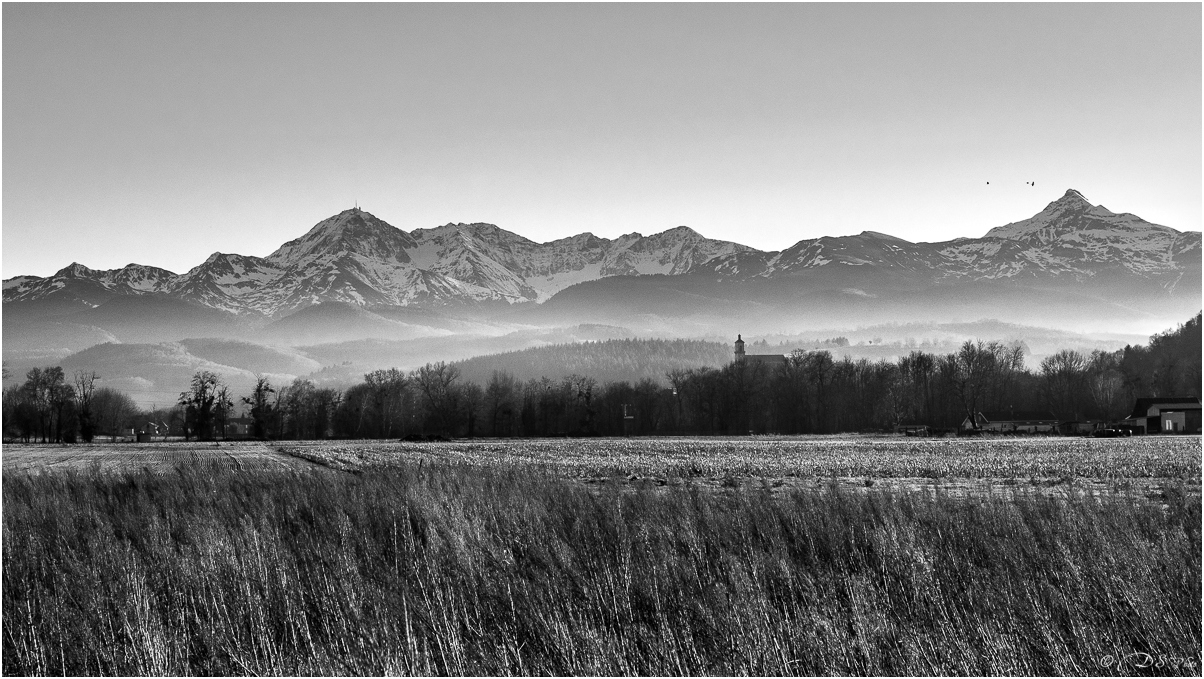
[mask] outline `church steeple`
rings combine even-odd
[[[736,361],[743,361],[745,357],[744,341],[741,339],[741,335],[738,334],[737,340],[735,342],[735,348],[734,352]]]

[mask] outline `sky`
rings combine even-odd
[[[917,242],[981,236],[990,228],[1029,217],[1073,187],[1094,203],[1181,230],[1201,229],[1201,4],[936,4],[3,4],[3,277],[50,274],[73,262],[104,270],[136,262],[184,273],[217,251],[262,256],[354,203],[406,232],[453,222],[488,222],[541,243],[587,231],[603,237],[689,226],[706,236],[778,251],[802,239],[879,231]]]

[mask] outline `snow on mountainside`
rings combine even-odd
[[[766,277],[788,273],[794,270],[832,265],[852,266],[891,267],[909,271],[925,271],[946,263],[927,246],[872,232],[867,231],[858,235],[837,238],[825,237],[813,240],[801,241],[794,246],[783,251],[767,263],[767,269],[759,275]]]
[[[773,278],[827,266],[885,268],[898,272],[932,276],[938,281],[1009,279],[1041,276],[1064,277],[1085,282],[1103,272],[1121,268],[1138,277],[1177,279],[1185,271],[1200,268],[1200,232],[1181,232],[1145,221],[1130,213],[1117,214],[1088,202],[1078,191],[1071,189],[1032,218],[992,229],[981,239],[962,238],[942,243],[914,243],[868,230],[856,236],[832,237],[805,240],[778,253],[732,254],[708,263],[707,269],[727,276]]]
[[[981,239],[956,241],[942,245],[940,252],[954,262],[946,275],[978,280],[1040,275],[1070,276],[1078,280],[1090,279],[1102,271],[1121,267],[1138,276],[1147,277],[1173,273],[1191,265],[1191,257],[1199,267],[1200,232],[1183,232],[1147,222],[1129,213],[1115,214],[1103,206],[1094,206],[1078,191],[1071,189],[1032,218],[992,229]]]
[[[234,313],[242,313],[261,306],[272,296],[271,292],[284,274],[283,270],[265,259],[234,254],[214,253],[205,262],[177,278],[170,288],[172,293],[185,299],[210,307]]]
[[[414,238],[370,214],[357,208],[344,211],[315,225],[302,237],[286,243],[265,259],[284,267],[304,266],[313,262],[327,260],[349,254],[354,254],[364,258],[403,264],[410,261],[404,250],[415,245]]]
[[[262,313],[272,314],[326,301],[349,302],[362,305],[438,305],[450,303],[543,301],[568,285],[609,275],[651,273],[682,274],[720,254],[750,249],[737,244],[707,239],[684,226],[648,237],[633,233],[611,241],[586,234],[541,244],[487,223],[451,224],[406,233],[361,210],[348,210],[315,226],[306,236],[285,245],[266,259],[287,272],[273,287],[279,292],[273,301],[256,305]]]
[[[40,277],[30,276],[17,276],[3,281],[3,290],[15,289],[27,284],[41,279]]]
[[[115,295],[134,295],[157,291],[207,307],[238,314],[280,316],[321,302],[345,302],[363,306],[432,306],[487,302],[517,303],[544,300],[567,286],[613,274],[688,273],[716,256],[753,250],[733,243],[707,239],[685,226],[648,237],[633,233],[611,240],[585,234],[541,244],[489,224],[449,224],[432,229],[416,229],[411,235],[360,209],[349,209],[318,223],[303,236],[286,243],[266,258],[217,253],[181,276],[145,266],[98,273],[76,263],[48,278],[18,277],[5,282],[4,301],[32,300],[68,289],[87,306],[97,306]]]
[[[102,301],[113,294],[136,294],[168,292],[176,274],[163,269],[136,264],[130,264],[120,269],[100,271],[94,270],[77,263],[73,263],[49,277],[20,276],[4,281],[3,301],[35,300],[54,293],[76,295],[92,307],[100,302],[88,302],[92,297]]]
[[[735,243],[708,239],[684,225],[647,237],[635,232],[609,240],[587,233],[540,244],[490,224],[451,224],[407,233],[356,207],[327,218],[265,258],[217,253],[184,275],[136,264],[109,271],[94,271],[76,263],[47,278],[20,276],[4,281],[4,302],[56,299],[84,308],[97,306],[117,296],[160,294],[239,315],[278,317],[322,302],[340,302],[369,307],[437,307],[462,304],[542,302],[569,286],[612,276],[705,274],[725,280],[868,276],[872,271],[923,285],[943,282],[1043,278],[1078,282],[1129,277],[1152,280],[1169,292],[1200,278],[1200,232],[1181,232],[1091,204],[1073,188],[1033,217],[990,230],[984,237],[939,243],[914,243],[870,230],[854,236],[807,239],[779,252],[763,252]]]
[[[680,227],[647,237],[634,232],[610,241],[588,233],[540,244],[488,224],[450,224],[434,229],[419,229],[412,232],[419,245],[411,254],[417,266],[463,281],[481,285],[494,281],[493,289],[515,299],[542,301],[569,285],[611,275],[666,274],[672,275],[693,272],[698,266],[720,255],[753,249],[733,243],[708,239],[687,227]]]

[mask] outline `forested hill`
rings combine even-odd
[[[1151,336],[1148,346],[1128,346],[1117,355],[1122,365],[1127,367],[1126,374],[1136,393],[1162,396],[1201,396],[1202,367],[1201,354],[1202,347],[1201,314],[1197,313],[1195,317],[1173,329]]]
[[[732,361],[732,345],[699,340],[627,339],[611,339],[604,341],[558,344],[472,358],[456,364],[464,381],[487,384],[493,371],[504,371],[523,381],[545,377],[556,379],[572,374],[588,375],[602,384],[613,381],[629,381],[633,383],[648,377],[660,383],[665,383],[665,373],[674,369],[690,369],[704,366],[720,367]]]

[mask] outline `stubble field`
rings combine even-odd
[[[949,440],[856,438],[476,441],[420,444],[369,442],[5,446],[3,453],[3,668],[5,674],[761,674],[1199,675],[1201,638],[1200,440],[1196,438]]]
[[[923,439],[900,437],[811,437],[473,440],[431,443],[384,441],[256,442],[252,441],[127,443],[60,446],[8,444],[3,451],[3,468],[6,473],[98,469],[108,471],[169,470],[182,463],[214,464],[240,470],[328,470],[362,473],[418,464],[538,471],[593,485],[609,484],[627,487],[692,485],[729,488],[766,486],[775,492],[836,484],[852,489],[883,488],[979,496],[1024,493],[1126,494],[1156,498],[1169,482],[1199,495],[1202,444],[1198,437],[1145,437],[1122,439],[1039,437],[967,439]]]

